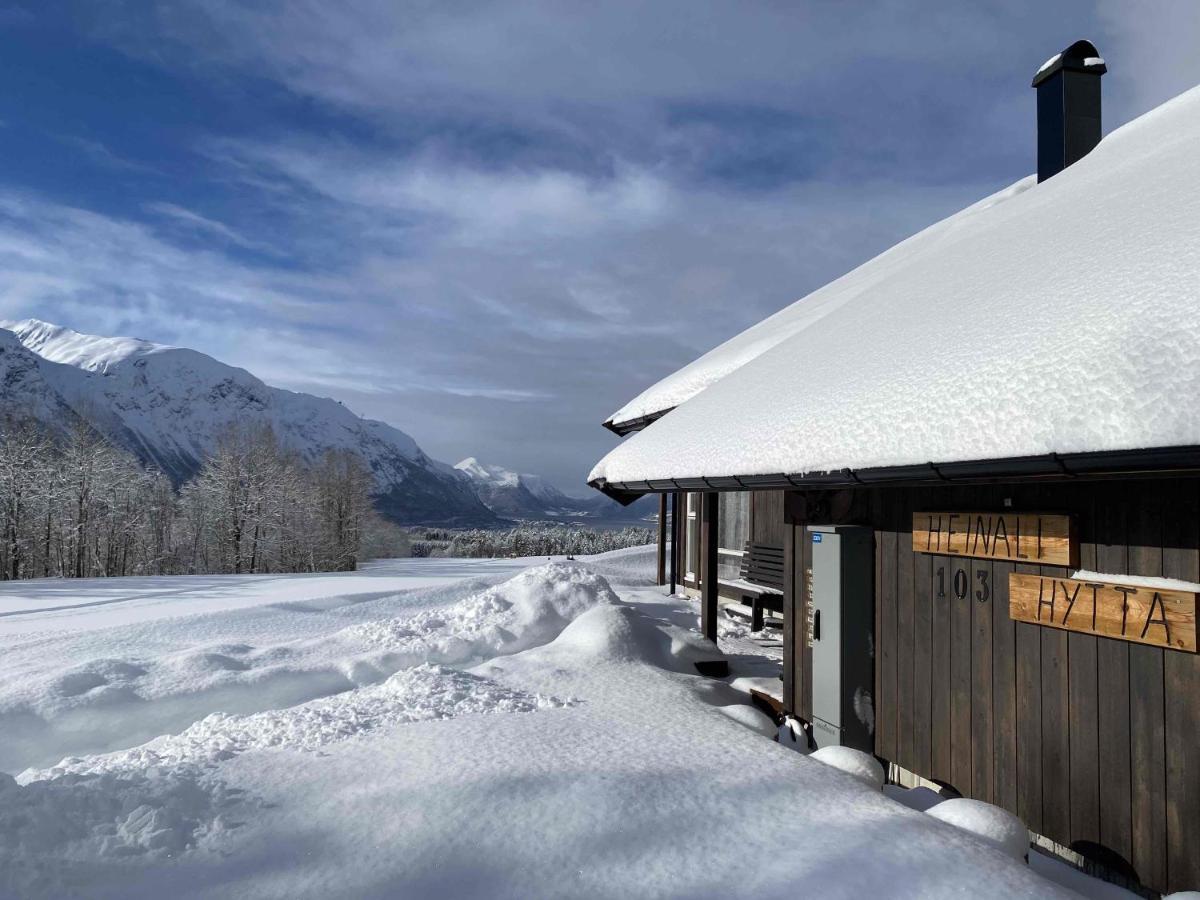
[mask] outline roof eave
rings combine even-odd
[[[622,482],[611,482],[602,478],[588,482],[592,487],[614,497],[618,493],[632,499],[645,494],[678,491],[725,491],[789,489],[794,488],[827,489],[871,486],[932,485],[939,484],[1132,477],[1200,471],[1200,446],[1189,446],[1111,451],[1096,451],[996,459],[838,470],[833,472],[798,474],[776,474],[686,478]]]

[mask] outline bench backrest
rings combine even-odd
[[[766,587],[784,590],[784,548],[754,542],[746,542],[740,569],[740,576],[743,580]]]

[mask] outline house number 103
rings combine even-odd
[[[987,570],[980,569],[975,572],[978,583],[975,592],[975,599],[981,603],[988,602],[991,594]],[[968,592],[968,577],[965,569],[958,569],[954,572],[952,585],[955,597],[960,600],[966,599]],[[936,572],[937,582],[937,598],[942,599],[946,597],[945,566],[938,568]]]

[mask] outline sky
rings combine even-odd
[[[130,335],[201,350],[282,387],[328,396],[410,433],[429,454],[452,463],[467,455],[544,477],[578,495],[588,470],[617,440],[599,424],[639,391],[732,336],[923,227],[1034,170],[1034,72],[1045,59],[1082,36],[1094,41],[1109,64],[1103,83],[1106,132],[1200,82],[1200,2],[744,2],[465,2],[212,0],[207,2],[0,4],[0,318],[40,318],[90,333]]]

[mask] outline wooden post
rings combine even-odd
[[[657,575],[656,584],[661,585],[666,584],[667,519],[667,495],[664,493],[659,495],[658,530],[657,563]]]
[[[674,595],[677,589],[678,579],[677,569],[679,557],[679,545],[680,523],[679,519],[681,494],[677,492],[671,492],[671,526],[670,530],[671,538],[671,550],[669,560],[670,593]]]
[[[718,551],[719,495],[715,492],[706,492],[702,495],[701,526],[702,535],[701,542],[701,625],[703,635],[715,644],[717,643],[718,589]]]

